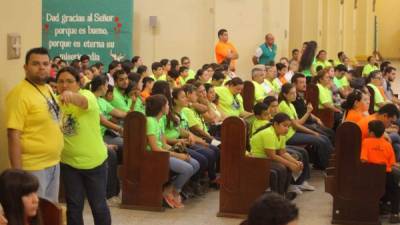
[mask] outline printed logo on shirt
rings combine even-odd
[[[77,134],[78,123],[76,118],[71,114],[64,114],[62,118],[62,126],[61,128],[64,135],[69,136],[73,136]]]

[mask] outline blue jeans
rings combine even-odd
[[[219,154],[219,151],[217,147],[214,147],[214,149],[208,148],[201,145],[196,144],[189,147],[205,157],[206,158],[208,162],[207,169],[209,179],[212,181],[216,179],[216,162],[218,158]]]
[[[324,135],[316,136],[304,133],[298,132],[297,132],[285,143],[288,145],[312,145],[317,155],[317,162],[314,163],[314,167],[320,169],[325,169],[328,165],[329,160],[330,156],[333,151],[333,147],[329,139],[325,136]]]
[[[59,190],[60,168],[59,164],[56,165],[42,170],[32,171],[27,171],[30,173],[35,176],[38,180],[40,185],[39,184],[38,195],[39,197],[44,198],[48,200],[56,203],[58,202]]]
[[[309,159],[308,152],[303,148],[296,146],[286,146],[289,153],[297,155],[299,159],[297,160],[300,161],[303,163],[303,170],[300,176],[294,184],[299,185],[300,185],[305,181],[310,179],[310,172]]]
[[[83,225],[83,214],[82,214],[84,206],[85,194],[86,194],[93,216],[95,225],[111,225],[111,215],[106,200],[107,169],[107,163],[106,161],[99,166],[92,169],[77,169],[65,164],[61,163],[61,170],[65,191],[67,207],[67,225]]]
[[[171,170],[177,174],[176,178],[172,181],[172,184],[175,188],[177,192],[180,192],[187,181],[199,170],[200,166],[198,162],[195,159],[191,158],[189,162],[176,158],[171,156],[169,159],[170,167]]]

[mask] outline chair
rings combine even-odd
[[[62,219],[63,215],[62,208],[58,205],[46,199],[40,198],[39,203],[39,207],[41,215],[42,223],[44,225],[62,225],[63,223]]]

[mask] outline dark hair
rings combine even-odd
[[[280,195],[272,192],[270,192],[263,195],[256,200],[251,207],[247,219],[240,224],[243,225],[285,225],[297,219],[299,214],[299,210],[296,205],[291,202]]]
[[[399,118],[399,111],[395,104],[389,103],[384,105],[378,110],[378,114],[381,115],[386,114],[389,118],[395,117]]]
[[[227,87],[228,86],[232,86],[243,85],[244,83],[242,79],[238,77],[235,77],[230,80],[226,82]]]
[[[191,93],[195,92],[195,87],[191,84],[187,84],[187,83],[182,87],[186,95]]]
[[[376,78],[378,74],[383,73],[379,70],[373,70],[375,71],[371,71],[368,76],[366,80],[366,82],[367,84],[371,82],[372,80],[372,79]]]
[[[134,56],[131,60],[131,61],[133,64],[137,63],[140,58],[140,56]]]
[[[185,60],[190,60],[189,57],[185,56],[183,56],[183,58],[182,56],[180,60],[181,62],[182,65]]]
[[[167,103],[168,102],[165,96],[164,96],[160,94],[155,94],[157,95],[152,95],[147,98],[146,99],[146,103],[145,108],[146,116],[155,117],[161,112],[163,108]]]
[[[340,52],[339,51],[337,55],[339,59],[343,56],[341,55],[344,55],[344,53],[345,52],[341,51]]]
[[[160,62],[163,67],[167,65],[169,61],[169,59],[163,59],[161,60],[160,61]]]
[[[346,99],[341,105],[342,108],[346,110],[349,110],[353,108],[356,101],[361,101],[362,97],[363,94],[367,94],[364,92],[360,90],[356,89],[348,95]]]
[[[50,59],[49,53],[47,49],[42,47],[37,47],[39,48],[33,48],[29,50],[26,54],[25,59],[25,64],[27,65],[29,62],[30,58],[32,54],[45,55],[47,55],[49,58]]]
[[[341,64],[337,65],[334,69],[335,71],[342,72],[348,72],[347,67],[345,65]]]
[[[154,83],[151,93],[151,95],[155,95],[160,94],[165,96],[170,106],[174,105],[173,104],[171,89],[169,83],[166,81],[159,80]],[[167,127],[171,127],[171,120],[174,124],[174,126],[177,126],[179,122],[175,116],[173,116],[173,111],[171,106],[167,115]]]
[[[83,62],[85,60],[90,60],[90,57],[89,56],[84,54],[84,56],[83,54],[80,58],[80,61]]]
[[[118,61],[114,60],[109,64],[108,69],[109,74],[110,72],[110,71],[114,69],[119,65],[122,64]]]
[[[115,71],[113,75],[112,75],[114,80],[117,81],[118,77],[121,75],[126,74],[127,76],[127,74],[124,70],[120,69],[120,70]]]
[[[132,73],[128,73],[128,79],[133,82],[138,83],[140,82],[141,76],[141,75],[137,73],[131,72]]]
[[[373,120],[368,123],[368,131],[373,133],[374,134],[376,138],[381,138],[385,131],[385,127],[382,121],[378,120]]]
[[[107,90],[106,94],[111,92],[112,94],[114,89],[114,88],[115,87],[109,84]]]
[[[387,67],[390,67],[388,66],[392,63],[389,61],[385,61],[381,63],[380,68],[380,69],[383,73],[384,71]]]
[[[179,74],[183,73],[184,71],[188,70],[188,68],[184,66],[181,66],[179,69]]]
[[[67,72],[69,73],[74,77],[75,81],[79,83],[80,81],[80,76],[78,70],[75,68],[70,66],[66,66],[68,67],[65,67],[61,69],[57,72],[56,79],[58,81],[60,74],[65,73],[63,72]]]
[[[254,135],[259,132],[265,129],[266,129],[271,126],[275,123],[279,124],[285,122],[285,121],[289,121],[291,120],[289,116],[287,114],[280,112],[273,117],[268,124],[264,125],[257,129],[253,135]]]
[[[204,86],[207,93],[208,93],[211,88],[215,88],[214,87],[213,85],[209,83],[206,83],[202,85]]]
[[[218,38],[226,32],[228,31],[225,29],[220,29],[218,32]]]
[[[60,59],[61,61],[61,57],[58,55],[53,57],[53,61],[57,60],[55,59]]]
[[[174,69],[170,69],[172,70],[168,71],[167,76],[173,79],[174,80],[176,80],[179,76],[179,72]]]
[[[395,68],[391,66],[387,66],[383,71],[384,74],[387,74],[392,72],[393,70],[396,71],[396,68]]]
[[[293,49],[292,52],[292,56],[295,52],[299,52],[299,50],[298,49]]]
[[[122,62],[121,65],[122,68],[128,75],[134,67],[134,65],[131,61],[127,60],[126,60]]]
[[[212,80],[218,81],[219,80],[225,80],[225,75],[222,70],[216,70],[213,75],[212,78]]]
[[[289,93],[292,88],[296,88],[295,87],[294,85],[290,83],[287,83],[283,85],[282,84],[281,91],[279,94],[278,98],[278,102],[285,101],[287,102],[287,100],[285,96],[284,95]]]
[[[171,59],[173,60],[170,60],[171,68],[173,69],[177,68],[175,67],[179,65],[179,61],[175,59]]]
[[[101,66],[103,66],[105,65],[101,62],[97,62],[93,65],[97,68],[100,69]]]
[[[367,59],[368,62],[370,62],[370,60],[375,56],[368,56]]]
[[[174,100],[178,99],[178,97],[179,93],[184,92],[184,89],[182,88],[174,88],[172,92],[173,106],[176,106],[176,104]]]
[[[88,85],[89,85],[91,91],[94,92],[98,90],[100,86],[105,85],[107,83],[108,77],[104,75],[102,75],[94,77]]]
[[[274,102],[278,101],[275,96],[274,96],[268,96],[264,98],[263,103],[269,108],[273,101]]]
[[[306,78],[306,76],[304,74],[300,73],[295,73],[291,79],[291,83],[295,84],[296,82],[297,84],[297,80],[301,78]]]
[[[138,67],[136,72],[140,74],[140,75],[144,75],[142,74],[147,71],[147,66],[143,65],[142,65]]]
[[[321,50],[317,53],[316,58],[319,59],[320,55],[320,54],[325,53],[327,52],[325,50]]]
[[[328,71],[326,69],[323,69],[319,70],[317,74],[314,78],[315,83],[319,83],[324,77],[326,75]]]
[[[307,41],[307,46],[302,55],[301,58],[299,65],[299,71],[301,72],[310,68],[313,62],[315,54],[315,52],[317,48],[317,43],[314,41],[309,41],[308,43]]]
[[[199,80],[200,76],[202,76],[206,71],[202,69],[198,69],[195,76],[195,80]]]
[[[266,104],[262,103],[256,103],[253,108],[254,114],[254,115],[259,116],[263,113],[263,112],[268,110],[268,106]]]
[[[145,88],[148,83],[154,82],[154,79],[150,77],[146,77],[142,79],[142,90],[143,92]]]
[[[163,67],[161,63],[159,62],[153,62],[151,66],[152,71],[159,69],[157,68],[162,68]]]
[[[204,64],[201,69],[206,70],[209,68],[211,68],[213,67],[209,64]]]
[[[22,197],[38,191],[39,186],[39,182],[37,178],[31,174],[25,171],[18,169],[7,169],[0,174],[0,202],[4,210],[4,214],[8,221],[8,224],[13,225],[24,225],[24,218],[25,214],[24,209],[24,205],[22,199]],[[29,224],[40,224],[38,213],[34,218],[30,218]]]
[[[133,81],[129,82],[129,83],[127,87],[124,91],[124,95],[126,96],[130,96],[130,92],[131,92],[136,89],[137,89],[137,83]]]
[[[279,71],[283,69],[284,68],[286,68],[286,65],[282,63],[277,63],[276,66],[277,71]]]

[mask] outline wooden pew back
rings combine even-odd
[[[244,87],[241,94],[243,99],[243,106],[246,112],[253,112],[253,108],[255,100],[255,89],[254,84],[250,81],[246,80],[245,82],[244,80]]]
[[[163,186],[169,179],[169,152],[161,152],[147,151],[146,148],[147,143],[146,130],[146,118],[141,112],[130,112],[125,119],[124,126],[124,142],[122,174],[122,208],[129,208],[156,211],[163,211],[162,202],[163,201],[162,194]]]
[[[333,128],[334,122],[334,113],[332,110],[328,109],[320,109],[318,108],[319,102],[319,91],[317,85],[312,83],[308,83],[310,84],[307,84],[306,96],[305,97],[307,102],[311,103],[314,109],[313,112],[317,117],[321,119],[325,126],[329,128]]]
[[[63,224],[63,212],[61,207],[57,204],[50,201],[46,199],[40,198],[39,203],[39,207],[41,215],[42,223],[44,225],[59,225]]]
[[[269,160],[265,159],[249,157],[245,155],[246,147],[246,126],[244,121],[237,117],[230,117],[225,119],[222,125],[222,137],[221,160],[221,177],[220,200],[220,206],[218,216],[237,217],[244,217],[248,212],[251,205],[269,186],[269,177],[270,165]]]
[[[375,105],[375,92],[373,88],[367,85],[366,86],[369,92],[370,96],[370,101],[369,108],[368,110],[370,114],[373,114],[375,111],[374,107]]]

